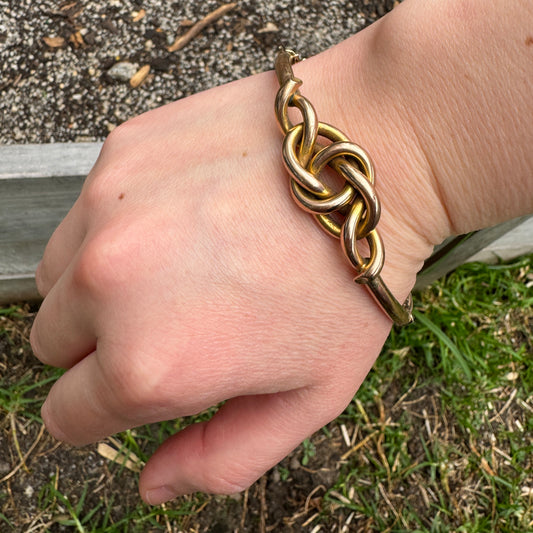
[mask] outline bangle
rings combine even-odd
[[[374,187],[374,169],[371,159],[361,147],[349,140],[347,136],[335,127],[318,121],[313,105],[298,91],[303,82],[294,76],[292,65],[301,59],[294,51],[280,47],[275,62],[275,68],[280,86],[276,96],[275,105],[276,117],[284,136],[282,152],[284,164],[290,176],[290,187],[293,198],[302,209],[313,214],[320,225],[327,233],[340,239],[342,250],[356,272],[355,282],[366,286],[381,308],[396,325],[406,325],[413,321],[411,294],[402,305],[394,297],[380,276],[384,261],[384,246],[376,228],[380,215],[380,203]],[[320,179],[320,173],[327,166],[331,168],[345,181],[342,190],[336,192]],[[294,125],[288,117],[288,107],[296,107],[302,115],[302,122]],[[370,257],[362,257],[356,243],[362,240],[367,240]],[[318,137],[332,141],[325,146],[317,142]]]

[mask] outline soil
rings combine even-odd
[[[221,4],[220,0],[165,2],[158,0],[134,0],[97,2],[85,0],[0,0],[0,143],[35,143],[103,140],[113,128],[129,118],[174,100],[229,81],[272,68],[275,51],[280,44],[293,46],[305,57],[316,54],[351,35],[391,9],[396,2],[389,0],[332,0],[326,3],[315,0],[287,0],[269,1],[241,0],[224,16],[210,25],[181,50],[170,53],[167,48],[195,22],[202,19]],[[149,66],[149,73],[139,87],[133,89],[129,82],[131,73]],[[114,75],[117,63],[123,66],[121,76]]]

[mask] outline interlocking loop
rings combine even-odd
[[[285,166],[290,175],[290,185],[293,198],[302,209],[313,214],[323,229],[333,236],[340,238],[342,250],[356,272],[355,281],[366,286],[384,311],[397,325],[405,325],[412,322],[412,302],[410,294],[402,306],[386,287],[380,275],[384,262],[384,246],[376,229],[380,216],[380,203],[374,187],[374,169],[371,159],[361,147],[351,141],[338,129],[328,124],[319,122],[313,105],[298,91],[303,82],[293,75],[292,65],[301,59],[293,50],[281,48],[276,58],[275,68],[280,86],[275,103],[276,116],[281,129],[285,135],[282,152]],[[333,169],[345,182],[339,191],[333,190],[321,177],[326,167]],[[302,117],[302,122],[293,125],[289,117],[289,107],[297,108]],[[358,241],[366,240],[370,257],[363,257],[358,248]],[[329,144],[323,145],[317,141],[319,137],[328,140]]]

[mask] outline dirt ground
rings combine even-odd
[[[103,140],[120,123],[141,113],[196,92],[259,72],[272,69],[275,52],[280,44],[296,48],[306,58],[343,40],[390,10],[397,0],[331,0],[327,3],[314,0],[239,0],[229,12],[209,25],[186,46],[170,53],[168,48],[178,36],[185,35],[194,23],[203,20],[224,3],[220,0],[164,2],[157,0],[114,0],[97,2],[86,0],[0,0],[0,142],[4,144]],[[140,85],[133,89],[129,81],[136,72],[140,72]]]

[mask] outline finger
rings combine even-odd
[[[206,391],[202,380],[197,380],[198,388],[181,386],[176,382],[162,384],[166,375],[179,373],[179,364],[172,373],[148,358],[140,359],[135,357],[134,346],[118,345],[113,341],[98,339],[97,350],[87,355],[71,368],[53,385],[42,408],[42,418],[49,432],[59,440],[78,446],[97,441],[107,436],[137,426],[197,413],[219,402],[225,395],[213,385]],[[120,360],[111,356],[111,352],[118,350],[126,355]],[[133,359],[130,365],[129,356]]]
[[[112,393],[105,375],[102,370],[95,351],[82,359],[75,366],[71,368],[53,385],[41,410],[41,414],[47,430],[58,440],[74,445],[84,445],[132,426],[123,419],[117,420],[117,416],[110,416],[108,401]]]
[[[86,230],[84,222],[81,218],[80,211],[75,204],[54,232],[51,237],[44,251],[43,257],[36,270],[35,277],[38,290],[41,296],[45,297],[57,282],[67,268],[78,251],[84,239]]]
[[[200,491],[221,494],[236,493],[248,487],[270,468],[276,464],[309,435],[331,420],[345,407],[344,403],[337,401],[330,402],[315,389],[300,389],[267,395],[238,397],[226,403],[210,421],[193,425],[168,439],[154,454],[142,472],[140,480],[140,492],[144,501],[153,505],[158,505],[179,495]],[[317,412],[317,405],[323,408]]]
[[[34,321],[30,335],[30,342],[35,356],[44,363],[58,367],[69,368],[75,364],[83,357],[94,350],[96,345],[96,337],[88,305],[82,303],[83,301],[76,293],[76,289],[72,282],[72,265],[52,288],[42,303]]]

